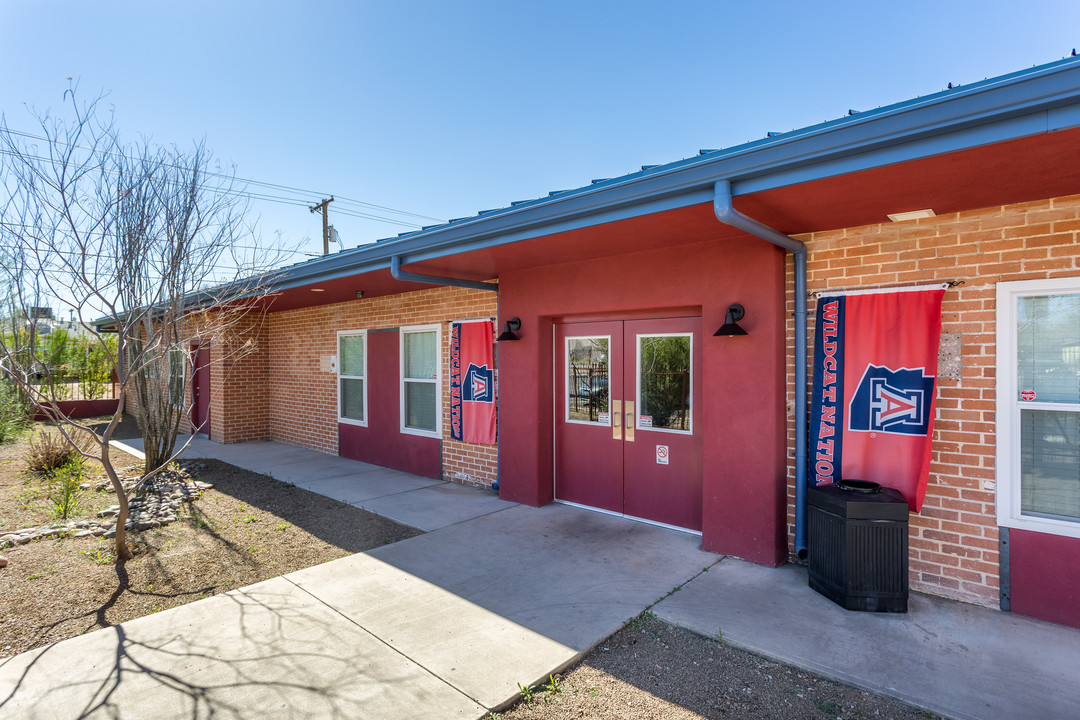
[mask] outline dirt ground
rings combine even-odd
[[[112,540],[94,537],[47,539],[0,550],[10,565],[0,570],[0,659],[57,641],[419,534],[417,530],[300,488],[211,459],[197,478],[215,486],[185,508],[178,521],[157,529],[130,533],[138,557],[119,567],[111,560]],[[825,680],[666,624],[646,613],[606,640],[549,687],[527,691],[512,708],[488,717],[504,720],[616,719],[771,718],[779,719],[932,718],[937,717],[894,700]],[[26,437],[0,447],[0,533],[51,521],[46,483],[25,472]],[[90,518],[116,501],[110,492],[81,492],[79,517]],[[138,430],[128,420],[120,435],[129,437]],[[126,456],[119,465],[137,469],[137,460]],[[101,475],[92,466],[86,476]]]
[[[724,645],[720,639],[709,639],[667,624],[646,613],[601,643],[576,666],[551,683],[533,691],[530,700],[521,699],[508,711],[490,715],[488,720],[579,720],[585,718],[612,720],[687,720],[731,718],[786,720],[931,719],[939,717],[894,700],[810,675],[794,668]]]
[[[137,558],[119,567],[112,560],[113,540],[90,537],[39,540],[0,550],[10,563],[0,571],[0,658],[94,630],[420,534],[417,530],[332,499],[210,459],[197,479],[215,486],[192,503],[185,503],[180,519],[161,528],[128,534]],[[0,532],[51,522],[46,483],[25,473],[26,438],[0,447]],[[116,501],[112,492],[82,491],[80,511],[75,517],[89,519]],[[126,456],[121,465],[139,466],[136,459]]]

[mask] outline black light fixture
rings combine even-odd
[[[714,336],[739,336],[749,334],[736,323],[743,318],[745,313],[743,306],[735,302],[728,307],[724,324],[714,333]]]
[[[520,339],[513,333],[521,328],[520,318],[515,317],[506,321],[503,332],[498,336],[497,340],[498,342],[509,341],[515,341]]]

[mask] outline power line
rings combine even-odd
[[[250,185],[315,197],[322,197],[328,194],[285,185],[235,176],[222,173],[206,172],[208,176],[218,177]],[[26,138],[125,158],[131,160],[138,160],[123,153],[78,145],[5,127],[2,131],[8,134]],[[443,219],[337,195],[337,201],[391,213],[437,222],[445,222]],[[249,197],[256,200],[274,202],[299,206],[307,206],[310,201],[270,195],[219,187],[218,191]],[[339,209],[339,214],[395,224],[417,227],[422,225],[360,212],[347,212]],[[29,155],[31,159],[46,162],[53,162],[51,158]],[[0,148],[0,153],[15,156],[19,155],[15,152]],[[180,166],[165,163],[171,167]]]

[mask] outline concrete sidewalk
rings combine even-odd
[[[0,717],[5,718],[454,718],[480,718],[517,697],[519,684],[531,685],[566,666],[672,588],[717,562],[718,556],[700,551],[698,537],[561,505],[531,508],[500,501],[488,492],[406,475],[274,443],[224,447],[196,441],[188,456],[215,456],[242,467],[271,467],[274,477],[365,506],[431,531],[426,534],[25,653],[0,663]]]
[[[530,508],[500,501],[488,492],[413,476],[276,443],[223,446],[196,438],[187,456],[218,458],[243,467],[269,470],[274,476],[428,530],[427,534],[82,636],[0,662],[0,718],[209,718],[480,718],[517,697],[517,684],[532,684],[570,664],[629,619],[663,597],[653,609],[661,618],[756,652],[957,718],[1080,717],[1080,632],[990,610],[914,595],[907,615],[850,614],[809,589],[801,567],[765,568],[700,551],[696,536],[561,505]]]
[[[714,638],[720,632],[725,642],[820,675],[902,700],[948,717],[968,719],[1080,718],[1080,631],[994,610],[912,593],[907,614],[850,612],[808,588],[807,569],[791,565],[771,569],[727,557],[654,608],[660,618]]]

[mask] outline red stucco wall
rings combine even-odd
[[[534,506],[553,500],[553,331],[553,321],[605,317],[655,317],[701,314],[703,331],[703,548],[773,565],[786,561],[785,508],[784,305],[783,252],[762,240],[747,239],[701,242],[592,261],[554,265],[500,275],[500,324],[514,315],[522,320],[519,342],[500,344],[500,450],[503,461],[500,496]],[[743,324],[750,335],[736,338],[711,336],[723,322],[727,306],[736,301],[746,306]]]

